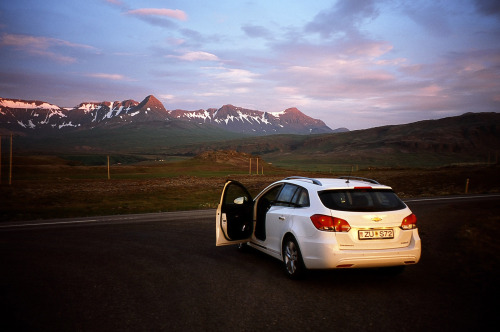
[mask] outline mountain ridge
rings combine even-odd
[[[127,124],[133,123],[185,121],[214,126],[232,132],[246,133],[255,135],[328,133],[338,131],[346,131],[345,127],[334,131],[326,125],[323,121],[309,117],[296,108],[289,108],[281,112],[273,113],[247,109],[228,104],[218,108],[209,108],[205,110],[190,111],[177,109],[169,111],[164,106],[156,97],[150,95],[140,102],[130,99],[122,101],[83,102],[72,108],[64,108],[43,101],[0,98],[0,131],[9,131],[28,136],[31,132],[48,133],[57,131],[82,130],[109,126],[114,128]]]

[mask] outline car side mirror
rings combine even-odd
[[[241,205],[242,205],[248,201],[248,198],[244,196],[245,197],[239,197],[235,199],[234,200],[234,204]]]

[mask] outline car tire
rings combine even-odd
[[[284,268],[286,273],[289,278],[294,279],[298,279],[302,278],[305,274],[306,269],[304,265],[300,249],[295,239],[291,237],[287,237],[283,243],[283,250],[282,248]]]

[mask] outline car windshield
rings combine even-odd
[[[330,190],[319,192],[320,199],[327,208],[335,210],[348,211],[369,211],[374,212],[400,210],[405,208],[406,206],[397,196],[392,190],[376,189],[349,189],[347,190]]]

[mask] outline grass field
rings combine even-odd
[[[0,221],[25,220],[119,214],[125,214],[215,208],[218,203],[222,187],[228,178],[235,179],[247,186],[254,196],[267,185],[276,180],[292,175],[319,177],[328,177],[351,174],[357,176],[373,178],[392,187],[401,198],[461,194],[465,193],[467,179],[469,179],[468,194],[500,192],[499,165],[477,165],[431,168],[363,168],[358,166],[340,165],[345,169],[323,169],[317,172],[280,168],[260,161],[258,176],[256,172],[256,160],[254,158],[250,174],[249,155],[234,153],[223,153],[199,158],[177,158],[177,160],[140,162],[132,165],[110,163],[108,180],[108,166],[83,166],[78,161],[49,156],[16,157],[12,175],[12,183],[8,185],[8,170],[5,163],[2,168],[0,191]]]

